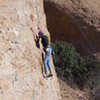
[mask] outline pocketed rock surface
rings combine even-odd
[[[43,2],[42,0],[0,0],[0,100],[59,100],[60,96],[59,95],[59,86],[55,71],[54,72],[53,63],[52,66],[53,74],[54,74],[52,78],[48,78],[48,79],[43,78],[42,73],[41,67],[43,62],[42,61],[42,47],[38,48],[34,40],[34,34],[31,30],[31,26],[36,33],[37,35],[38,31],[38,26],[41,27],[46,35],[49,36],[49,34],[46,28],[45,15],[44,13]],[[51,58],[51,62],[52,64],[52,60]]]

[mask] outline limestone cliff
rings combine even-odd
[[[45,10],[47,17],[47,22],[48,28],[51,34],[52,40],[52,41],[57,40],[67,41],[71,43],[76,47],[77,51],[81,53],[83,55],[89,54],[90,55],[96,53],[97,53],[99,57],[100,51],[100,11],[99,13],[100,5],[100,0],[91,0],[93,1],[85,0],[44,0],[45,6]]]
[[[42,61],[42,54],[41,50],[37,47],[34,40],[33,34],[34,33],[30,30],[31,26],[36,33],[38,32],[37,27],[39,26],[43,29],[45,34],[49,36],[49,34],[46,28],[45,16],[43,6],[43,1],[41,0],[0,0],[0,100],[59,100],[59,86],[56,75],[53,67],[53,71],[54,75],[52,78],[44,79],[42,75],[41,69]]]
[[[100,10],[100,0],[44,0],[45,10],[46,15],[47,19],[47,23],[48,29],[51,35],[51,39],[52,41],[59,40],[66,41],[73,44],[76,48],[77,51],[82,55],[89,55],[97,57],[100,59]],[[61,94],[63,100],[100,100],[100,87],[97,87],[94,92],[94,89],[93,91],[91,90],[81,91],[77,89],[76,90],[74,85],[74,89],[69,87],[68,84],[66,84],[60,80]],[[99,78],[99,75],[95,72],[98,76]],[[67,65],[66,67],[68,67]],[[91,79],[93,79],[92,77]],[[92,68],[92,65],[91,66]]]

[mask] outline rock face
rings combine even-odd
[[[31,26],[36,33],[38,32],[37,27],[40,26],[44,31],[45,34],[49,36],[49,34],[46,29],[45,16],[43,6],[43,1],[41,0],[0,0],[0,100],[59,100],[60,96],[59,95],[59,86],[57,78],[53,67],[53,71],[54,75],[52,78],[44,79],[42,75],[42,69],[41,71],[42,61],[42,54],[41,50],[37,47],[34,40],[33,34],[34,33],[30,30]]]
[[[47,20],[48,30],[50,31],[51,35],[52,41],[56,40],[60,40],[67,41],[71,43],[76,47],[77,51],[81,53],[83,55],[89,54],[90,55],[96,53],[98,53],[99,55],[100,49],[100,15],[99,11],[100,7],[100,0],[91,0],[93,1],[85,0],[66,0],[44,0],[45,8],[45,12],[47,16]]]

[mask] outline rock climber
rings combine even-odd
[[[43,47],[43,51],[45,52],[45,56],[43,62],[44,63],[45,75],[42,75],[46,78],[47,77],[53,76],[51,68],[50,60],[50,56],[51,56],[53,50],[52,49],[50,45],[49,46],[48,37],[46,35],[45,36],[43,32],[38,26],[38,32],[39,30],[38,35],[38,37],[36,34],[31,27],[32,32],[34,32],[36,36],[34,37],[36,37],[35,40],[36,41],[40,42],[39,41],[41,38],[41,42]],[[49,69],[49,74],[47,74],[47,69]],[[38,43],[38,44],[39,44],[40,43]],[[39,45],[39,47],[40,47],[40,46]]]
[[[52,53],[52,49],[50,45],[49,46],[48,37],[47,36],[43,34],[42,30],[38,27],[39,32],[38,33],[40,39],[41,37],[42,46],[43,44],[43,49],[45,53],[44,63],[45,73],[44,77],[48,77],[53,76],[51,68],[50,59],[50,57]],[[49,75],[47,75],[47,69],[49,69]]]

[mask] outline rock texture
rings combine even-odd
[[[66,0],[44,0],[45,7],[45,11],[47,16],[47,20],[48,30],[50,31],[51,35],[52,41],[59,40],[67,41],[72,43],[76,48],[78,52],[79,52],[83,55],[89,54],[90,55],[97,53],[98,58],[99,57],[100,51],[100,16],[100,11],[99,13],[100,5],[100,0],[91,0],[93,1],[85,0]]]
[[[62,100],[91,100],[90,96],[89,98],[89,93],[87,92],[82,91],[78,89],[74,86],[74,88],[73,88],[69,86],[64,82],[60,79],[59,78],[59,82],[61,86],[60,85],[61,92],[61,96]],[[93,98],[93,100],[94,100],[94,99]]]
[[[81,53],[81,55],[93,55],[99,58],[100,60],[100,10],[100,0],[62,0],[44,0],[45,14],[46,12],[47,19],[47,23],[48,29],[51,35],[51,40],[53,41],[58,40],[67,41],[71,43],[75,46],[77,51]],[[88,90],[82,91],[74,87],[76,89],[74,89],[71,87],[70,87],[61,80],[60,79],[61,94],[62,100],[100,100],[100,87],[96,89],[91,93],[91,90]]]
[[[42,63],[42,53],[40,49],[36,47],[32,31],[30,30],[31,26],[36,33],[38,32],[37,27],[40,26],[49,37],[49,34],[46,29],[45,15],[44,12],[43,5],[43,1],[41,0],[0,0],[0,100],[59,100],[60,96],[59,95],[59,86],[56,75],[53,67],[53,71],[54,75],[52,78],[44,79],[42,75],[41,67]]]

